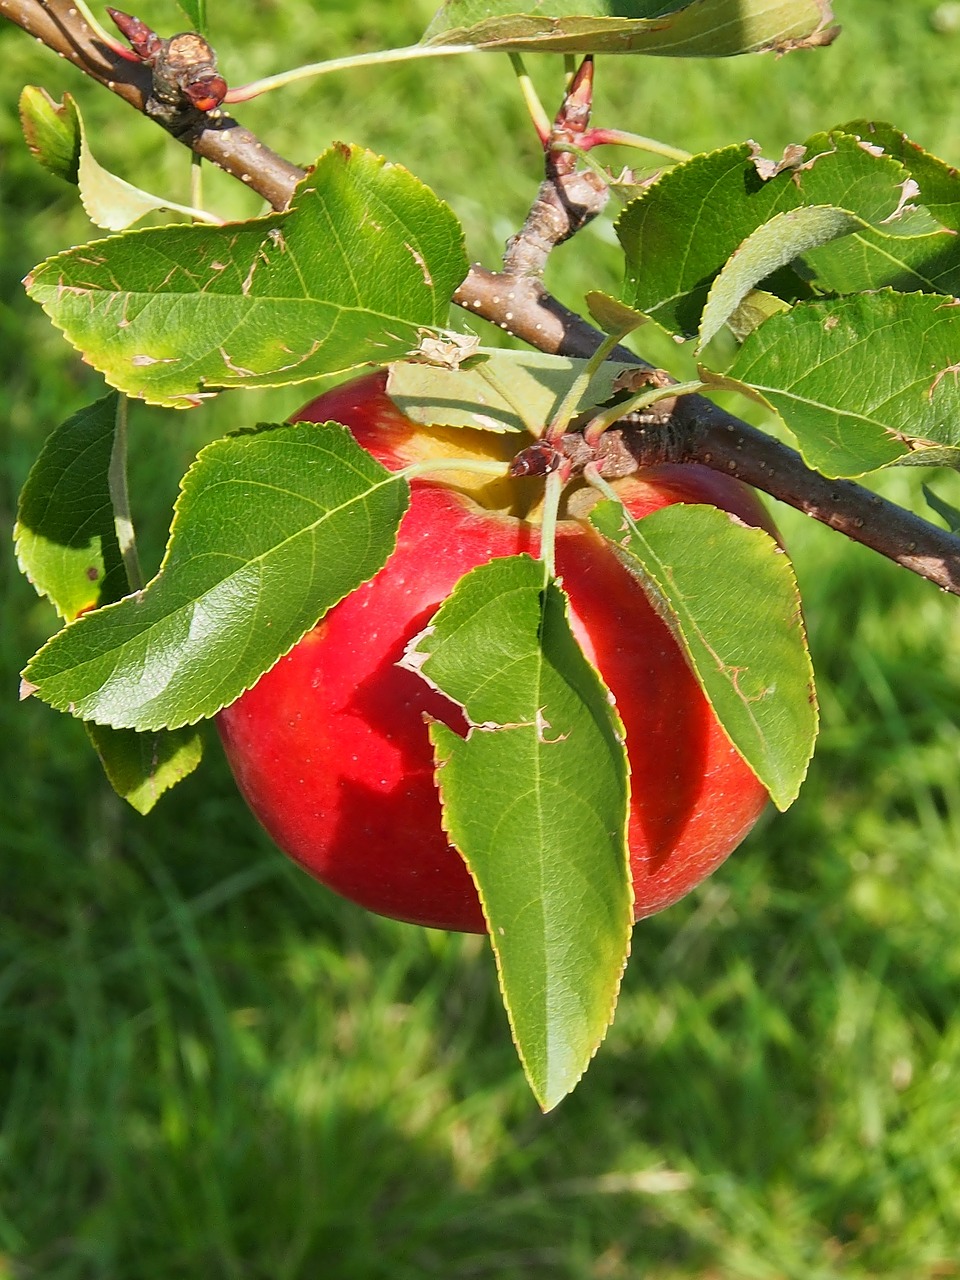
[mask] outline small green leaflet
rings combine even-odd
[[[184,478],[165,559],[158,576],[141,593],[78,619],[51,639],[31,662],[23,676],[44,700],[79,717],[120,728],[174,728],[212,715],[247,689],[338,601],[378,571],[392,552],[409,491],[404,478],[381,467],[340,425],[303,424],[226,437],[203,449]]]
[[[154,403],[184,408],[212,390],[232,386],[277,386],[402,357],[418,346],[421,328],[445,325],[451,297],[468,271],[460,227],[452,211],[405,170],[357,148],[338,145],[325,153],[297,190],[290,211],[224,227],[176,226],[131,232],[70,250],[39,265],[28,280],[28,292],[113,386]]]
[[[951,532],[955,534],[960,534],[960,510],[940,497],[926,485],[922,485],[922,491],[929,507],[942,518]]]
[[[119,599],[129,590],[117,540],[108,479],[114,437],[117,395],[111,394],[75,414],[51,433],[30,473],[20,497],[15,535],[19,566],[40,594],[48,597],[63,619],[70,621],[90,610]],[[141,813],[148,812],[164,792],[200,764],[203,740],[194,729],[144,734],[86,725],[113,788]]]
[[[796,47],[829,43],[836,32],[830,28],[832,13],[828,0],[673,0],[637,0],[624,4],[606,0],[553,0],[548,4],[523,4],[521,0],[446,0],[424,35],[423,44],[467,44],[499,50],[580,53],[640,53],[679,57],[717,57],[764,50],[783,52]]]
[[[203,751],[203,734],[195,727],[143,732],[127,729],[114,729],[87,721],[85,727],[113,790],[143,816],[149,813],[163,794],[190,774],[200,763]]]
[[[542,1108],[551,1109],[573,1088],[586,1069],[613,1016],[632,927],[632,893],[626,838],[629,789],[622,727],[605,686],[585,658],[570,630],[564,593],[546,574],[542,563],[521,556],[493,561],[468,573],[405,655],[405,662],[462,706],[472,727],[465,739],[438,722],[431,725],[445,827],[477,882],[497,960],[505,1004],[526,1075]]]
[[[591,523],[611,542],[623,564],[639,579],[656,609],[675,633],[703,690],[731,741],[769,792],[778,809],[785,810],[795,800],[812,755],[818,721],[812,669],[800,609],[800,599],[791,563],[767,532],[744,525],[710,505],[674,504],[634,522],[619,502],[603,501],[590,512]]]
[[[201,221],[219,223],[218,219],[204,212],[177,204],[134,186],[102,167],[94,157],[87,142],[83,122],[75,102],[70,94],[65,94],[62,104],[55,103],[44,90],[28,85],[20,97],[20,113],[24,133],[31,150],[41,164],[56,175],[78,186],[84,210],[95,225],[111,231],[123,230],[149,213],[164,210],[179,212]]]
[[[796,437],[807,463],[829,476],[856,476],[889,464],[909,452],[911,444],[960,446],[960,310],[951,302],[937,295],[896,293],[888,290],[855,297],[799,304],[788,313],[773,316],[748,337],[724,376],[700,369],[705,382],[757,395],[777,412]]]
[[[480,349],[459,369],[444,368],[422,363],[402,362],[391,365],[387,389],[394,402],[415,421],[425,425],[445,425],[495,431],[531,432],[539,436],[570,386],[586,367],[587,361],[531,351],[511,351],[499,349]],[[613,395],[616,376],[629,367],[607,360],[591,381],[588,393],[590,405],[602,403]]]

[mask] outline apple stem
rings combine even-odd
[[[108,471],[108,486],[114,518],[114,526],[129,585],[132,591],[141,591],[144,586],[144,578],[139,560],[129,498],[127,463],[128,443],[128,399],[124,394],[120,394],[117,401],[114,435]]]
[[[461,457],[437,457],[424,459],[408,465],[399,473],[406,478],[410,479],[436,472],[447,470],[462,471],[498,478],[506,478],[509,474],[511,462],[507,462]]]
[[[605,497],[621,505],[620,498],[612,486],[601,474],[598,464],[590,461],[583,469],[582,474],[584,480],[601,493]]]
[[[568,476],[568,468],[561,468],[548,474],[546,478],[544,502],[542,512],[540,546],[540,558],[544,565],[546,574],[551,578],[555,576],[555,555],[556,533],[560,501]]]

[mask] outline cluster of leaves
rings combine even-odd
[[[86,721],[114,785],[143,811],[200,759],[195,725],[238,697],[336,603],[376,573],[390,556],[409,495],[409,479],[374,462],[338,424],[261,424],[205,447],[184,478],[161,571],[144,589],[126,579],[117,515],[118,413],[124,395],[175,408],[194,406],[223,387],[281,386],[378,364],[392,366],[391,394],[426,421],[517,433],[518,448],[543,431],[584,367],[560,358],[478,350],[453,369],[408,362],[425,332],[441,332],[468,265],[460,226],[448,207],[406,171],[345,144],[321,155],[286,211],[228,226],[181,225],[126,232],[57,254],[30,273],[28,292],[115,390],[53,432],[22,494],[16,538],[21,567],[67,622],[26,667],[24,689]],[[590,298],[596,316],[627,313],[696,343],[702,383],[763,399],[791,429],[810,464],[832,476],[852,476],[903,460],[943,463],[960,456],[956,311],[960,176],[887,125],[859,122],[810,139],[778,164],[761,160],[750,143],[691,158],[642,188],[616,223],[625,263],[620,299]],[[572,638],[562,591],[543,565],[521,558],[494,562],[466,577],[438,614],[416,664],[477,722],[514,726],[516,732],[459,737],[434,726],[447,826],[480,884],[520,1052],[539,1101],[550,1107],[576,1083],[609,1023],[630,940],[630,893],[625,831],[629,784],[622,730],[603,686]],[[729,736],[781,809],[793,802],[807,768],[818,723],[793,571],[771,538],[707,507],[672,507],[635,525],[612,499],[597,507],[591,519],[670,620]],[[610,49],[679,54],[730,53],[815,40],[827,18],[822,3],[637,2],[615,17],[607,4],[558,4],[552,19],[467,0],[449,0],[424,39],[497,48]],[[74,109],[34,93],[26,100],[27,139],[58,172],[104,192]],[[490,774],[515,781],[518,801],[492,816],[481,802]],[[566,938],[572,892],[584,917],[582,885],[591,886],[590,919],[579,940]],[[590,380],[576,411],[610,402],[610,372]],[[547,882],[561,887],[516,929],[518,910]],[[554,742],[546,752],[539,726],[546,699]],[[567,759],[569,741],[588,741],[587,758]],[[539,812],[519,802],[520,793],[549,797]]]

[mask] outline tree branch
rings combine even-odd
[[[830,480],[807,466],[798,453],[696,395],[660,401],[655,410],[602,436],[601,465],[610,473],[666,461],[697,462],[734,476],[828,525],[954,594],[960,595],[960,539],[849,480]],[[594,174],[576,171],[547,151],[547,175],[521,232],[509,242],[503,270],[495,273],[475,264],[453,298],[459,305],[545,352],[583,358],[591,356],[605,336],[550,295],[540,279],[549,251],[599,213],[608,194]],[[121,58],[94,35],[69,0],[0,0],[1,14],[149,117],[152,79],[148,66]],[[303,173],[221,111],[204,113],[187,102],[174,120],[157,120],[180,142],[249,186],[277,209],[285,207]],[[561,142],[587,125],[582,78],[555,122],[554,137]],[[584,464],[582,436],[564,438],[573,461]],[[644,364],[635,354],[619,346],[611,358]]]

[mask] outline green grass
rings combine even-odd
[[[792,812],[769,816],[733,859],[685,902],[638,927],[616,1024],[580,1089],[548,1118],[538,1115],[512,1051],[485,943],[382,922],[336,900],[276,854],[239,802],[214,744],[203,769],[142,820],[109,794],[78,724],[13,697],[18,669],[54,623],[4,554],[0,659],[8,695],[0,710],[0,1280],[314,1280],[417,1280],[421,1277],[577,1280],[816,1280],[960,1276],[960,624],[956,601],[790,512],[781,513],[803,590],[822,699],[823,731],[808,782]],[[960,119],[950,109],[959,39],[933,35],[925,1],[837,0],[845,38],[819,55],[713,64],[601,63],[599,119],[697,149],[756,135],[769,154],[806,133],[864,113],[891,117],[948,159],[960,160]],[[457,206],[475,256],[490,263],[521,215],[537,177],[537,159],[504,61],[480,58],[304,84],[242,113],[292,157],[307,161],[336,136],[359,141],[404,162]],[[5,71],[0,116],[0,407],[5,459],[0,518],[10,528],[17,489],[45,433],[101,388],[23,297],[16,280],[45,255],[92,234],[69,191],[35,168],[16,139],[15,92],[27,80],[77,93],[103,160],[136,181],[186,198],[185,154],[12,29],[0,29]],[[214,37],[234,81],[354,47],[408,43],[431,7],[287,2],[215,11]],[[286,412],[302,393],[226,396],[197,414],[134,413],[134,488],[148,563],[157,563],[177,479],[198,444],[229,427]],[[552,282],[567,297],[616,284],[616,258],[607,223],[587,232],[589,274],[572,244],[557,253]],[[212,176],[209,201],[233,214],[253,211],[251,196]],[[887,492],[916,503],[914,477],[888,478]],[[553,63],[534,61],[543,96],[557,92]],[[168,30],[180,24],[159,2],[141,13]],[[933,482],[956,505],[958,480],[946,473]]]

